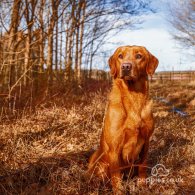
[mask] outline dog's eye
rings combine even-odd
[[[123,55],[121,54],[120,53],[118,57],[121,59],[123,59]]]
[[[141,59],[142,57],[142,55],[140,54],[136,54],[136,59]]]

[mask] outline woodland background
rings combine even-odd
[[[107,51],[101,49],[106,42],[108,37],[125,28],[132,26],[136,21],[132,21],[131,17],[145,12],[152,11],[149,6],[150,2],[144,1],[137,1],[85,0],[16,0],[10,1],[4,0],[0,2],[1,9],[0,28],[0,80],[1,96],[8,98],[9,107],[12,109],[18,104],[29,101],[37,97],[51,95],[55,87],[62,89],[68,89],[73,84],[75,88],[79,86],[88,78],[100,79],[104,80],[109,78],[108,73],[102,70],[93,70],[93,66],[95,57],[103,57],[107,64],[106,56],[108,58]]]
[[[0,17],[0,94],[11,109],[15,109],[19,105],[23,103],[28,104],[33,100],[45,97],[54,93],[55,89],[61,90],[66,90],[70,89],[70,85],[74,85],[74,89],[81,85],[88,79],[105,80],[110,80],[109,74],[103,70],[98,69],[94,70],[93,67],[100,59],[105,62],[105,68],[107,65],[107,60],[110,54],[109,49],[105,49],[103,46],[109,43],[109,37],[113,36],[124,29],[131,29],[135,28],[135,24],[141,23],[143,19],[139,16],[155,11],[151,6],[151,0],[132,0],[134,1],[114,0],[1,0],[0,7],[1,12]],[[179,5],[177,0],[170,9],[170,23],[178,30],[172,35],[175,39],[180,41],[183,45],[194,48],[195,41],[194,38],[194,12],[195,8],[194,1],[190,0],[182,7],[177,7],[182,5],[182,0]]]

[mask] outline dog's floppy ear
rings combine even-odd
[[[149,61],[146,67],[146,71],[148,75],[153,75],[157,67],[159,62],[158,59],[149,52],[148,51],[149,55]]]
[[[109,58],[108,62],[110,69],[111,77],[112,75],[115,79],[116,78],[117,72],[116,67],[116,63],[114,55],[113,55]]]

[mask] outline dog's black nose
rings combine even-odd
[[[131,70],[132,66],[132,64],[130,63],[123,63],[122,65],[122,69],[125,70]]]

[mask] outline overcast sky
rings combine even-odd
[[[167,19],[167,7],[166,0],[157,0],[159,1],[154,1],[153,6],[157,9],[157,13],[151,13],[144,16],[144,22],[140,25],[138,25],[139,29],[137,30],[129,30],[123,31],[118,34],[110,39],[110,41],[116,43],[116,47],[123,45],[137,45],[144,46],[153,54],[159,59],[159,64],[158,71],[179,70],[195,70],[195,58],[191,55],[189,55],[185,48],[182,48],[172,37],[170,32],[174,30],[172,28]],[[113,47],[113,52],[117,48]]]

